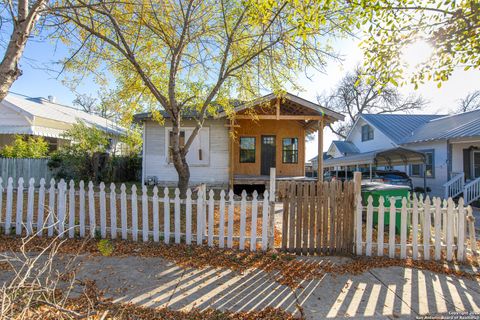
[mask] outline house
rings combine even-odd
[[[277,178],[301,179],[305,178],[305,136],[320,131],[319,150],[323,150],[323,126],[341,119],[345,116],[294,95],[287,93],[280,97],[270,94],[247,103],[240,103],[234,109],[232,115],[227,116],[226,112],[221,111],[217,114],[208,117],[191,146],[187,155],[187,160],[190,167],[191,183],[207,183],[211,185],[227,185],[264,184],[268,183],[270,167],[275,167]],[[169,156],[169,137],[171,130],[171,122],[167,113],[163,113],[165,121],[163,125],[152,119],[151,113],[142,113],[135,116],[136,121],[143,123],[144,148],[142,182],[153,181],[164,184],[176,184],[178,176]],[[195,123],[194,114],[183,114],[184,126],[181,132],[181,141],[187,140],[193,130]]]
[[[346,167],[353,168],[367,164],[377,165],[381,155],[386,160],[381,163],[385,166],[407,172],[413,180],[414,186],[422,187],[425,182],[431,190],[431,195],[438,196],[457,196],[463,193],[465,198],[470,202],[480,197],[480,110],[451,115],[364,114],[359,116],[343,142],[334,141],[328,151],[334,158],[325,161],[325,167]],[[424,163],[415,163],[408,158],[416,157],[415,152],[420,152],[425,155]],[[395,155],[399,158],[403,157],[404,163],[399,166],[400,162],[390,161]],[[388,150],[392,157],[384,155]]]
[[[69,143],[61,135],[79,121],[83,121],[86,125],[95,127],[112,135],[113,142],[116,142],[121,135],[125,134],[125,129],[121,127],[109,120],[99,116],[87,113],[77,109],[56,103],[54,98],[51,96],[47,99],[39,97],[29,97],[18,94],[9,93],[5,99],[0,102],[0,142],[0,148],[11,143],[17,134],[39,136],[44,137],[50,146],[50,150],[55,150],[64,143]]]

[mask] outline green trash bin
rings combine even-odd
[[[392,185],[380,183],[367,183],[362,185],[362,202],[366,207],[368,198],[371,195],[373,199],[373,206],[378,208],[380,196],[383,196],[385,209],[384,216],[384,225],[389,225],[390,219],[390,214],[389,210],[390,206],[390,198],[395,197],[395,208],[402,208],[402,200],[405,196],[409,200],[409,186]],[[400,234],[401,226],[401,212],[398,210],[396,214],[395,228],[396,234]],[[377,210],[374,210],[373,215],[373,224],[378,225],[378,214]],[[407,231],[410,227],[410,220],[407,215]]]

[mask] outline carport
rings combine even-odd
[[[372,168],[382,166],[399,166],[403,165],[405,166],[412,164],[425,164],[425,154],[421,152],[408,149],[401,147],[397,147],[395,148],[385,149],[362,153],[359,153],[337,158],[331,158],[324,161],[324,167],[327,168],[344,167],[346,173],[349,166],[350,167],[355,167],[355,171],[358,171],[360,167],[368,167],[370,171],[370,179],[372,179]],[[424,190],[426,190],[426,178],[424,173]]]

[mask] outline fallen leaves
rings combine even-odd
[[[254,268],[262,270],[271,274],[277,282],[292,288],[298,287],[303,280],[320,279],[326,274],[340,275],[345,274],[360,274],[374,268],[384,268],[394,266],[419,269],[461,277],[474,278],[480,278],[479,274],[474,275],[461,270],[457,264],[446,264],[442,262],[407,259],[392,259],[384,257],[354,257],[346,263],[335,263],[328,259],[311,259],[307,258],[297,259],[296,255],[280,252],[258,252],[242,251],[235,249],[221,249],[214,247],[179,244],[169,244],[148,242],[143,243],[120,240],[99,240],[103,241],[109,241],[112,248],[111,256],[121,256],[159,257],[175,263],[180,267],[201,269],[209,267],[218,268],[226,268],[239,273]],[[99,241],[94,239],[64,239],[66,240],[55,240],[64,242],[58,249],[59,253],[70,254],[77,254],[102,255],[98,245]],[[0,240],[0,252],[13,251],[18,251],[22,243],[22,239],[1,235]],[[26,251],[37,251],[46,246],[53,239],[45,238],[30,238],[26,245]],[[468,260],[466,265],[476,265],[476,261]]]

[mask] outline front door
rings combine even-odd
[[[276,167],[276,145],[275,141],[277,136],[267,135],[269,136],[262,136],[261,143],[261,175],[270,175],[270,167]]]

